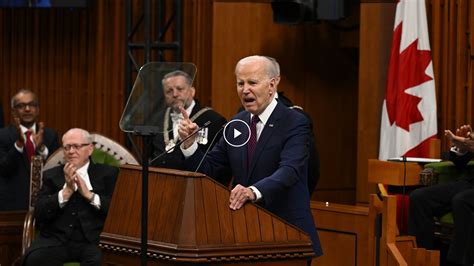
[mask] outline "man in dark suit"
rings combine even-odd
[[[194,99],[195,93],[195,89],[192,85],[192,79],[189,74],[183,71],[178,70],[169,73],[164,76],[162,82],[165,100],[167,107],[162,117],[163,134],[158,134],[153,141],[154,151],[154,157],[164,154],[152,162],[153,166],[178,169],[183,169],[183,165],[184,157],[179,148],[173,148],[175,144],[179,141],[178,127],[179,123],[183,118],[179,108],[183,106],[192,121],[194,121],[198,126],[202,126],[208,121],[212,122],[209,126],[201,130],[198,134],[199,138],[198,143],[199,148],[205,151],[211,144],[213,138],[218,134],[217,139],[222,135],[220,128],[226,123],[226,119],[209,107],[202,107],[197,100]]]
[[[57,133],[52,129],[44,127],[44,123],[38,122],[39,112],[39,104],[36,96],[30,89],[22,89],[11,98],[11,105],[14,122],[13,124],[0,130],[0,211],[15,210],[28,210],[29,200],[30,172],[30,164],[31,156],[36,155],[40,155],[45,159],[56,150],[59,146]]]
[[[453,214],[454,224],[453,237],[447,255],[447,265],[468,265],[472,266],[474,262],[474,176],[468,174],[467,176],[455,181],[417,189],[410,194],[409,225],[409,234],[416,236],[416,240],[419,247],[430,249],[434,249],[434,217],[443,215],[451,211]],[[464,168],[471,159],[474,158],[474,133],[469,125],[464,125],[456,130],[456,135],[449,130],[445,130],[445,134],[453,144],[450,154],[450,160],[460,169]]]
[[[98,245],[99,239],[108,211],[118,172],[118,168],[101,164],[95,164],[88,159],[93,151],[92,139],[89,133],[82,129],[74,128],[65,133],[62,140],[66,164],[46,171],[43,176],[43,184],[35,208],[36,223],[40,229],[40,235],[26,252],[24,261],[24,265],[60,265],[68,261],[78,261],[83,265],[101,265],[101,253]]]
[[[213,178],[219,178],[215,170],[224,167],[230,169],[234,178],[234,185],[229,198],[229,207],[234,210],[240,209],[246,201],[253,201],[308,233],[312,240],[315,256],[323,255],[312,215],[310,211],[310,201],[307,184],[310,132],[310,124],[308,120],[303,114],[287,107],[275,100],[277,71],[272,63],[266,56],[251,56],[241,59],[236,66],[237,92],[245,109],[233,118],[248,122],[250,126],[249,142],[245,145],[238,147],[226,144],[226,140],[222,138],[205,158],[200,170]],[[197,148],[192,136],[180,147],[187,158],[186,163],[190,169],[194,169],[203,155]],[[191,134],[197,129],[197,125],[191,121],[183,113],[184,117],[179,128],[179,133],[182,139]],[[225,135],[227,139],[232,138],[235,132],[226,130]]]

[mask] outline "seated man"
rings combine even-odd
[[[183,169],[184,156],[178,147],[173,148],[179,140],[178,127],[179,123],[183,118],[179,108],[183,107],[191,118],[198,126],[202,126],[209,120],[211,123],[208,128],[204,128],[199,134],[199,148],[205,151],[211,144],[212,140],[217,134],[222,135],[221,130],[222,126],[226,123],[226,119],[210,108],[200,106],[199,102],[194,99],[195,93],[195,89],[192,85],[192,78],[185,72],[178,70],[169,73],[165,75],[162,81],[167,108],[163,115],[163,134],[158,134],[153,141],[155,159],[152,163],[153,166],[178,169]]]
[[[449,212],[453,212],[454,224],[454,235],[448,251],[447,258],[449,265],[473,265],[474,243],[474,176],[467,176],[465,178],[448,183],[444,183],[433,186],[420,188],[410,193],[409,225],[409,234],[416,236],[417,243],[419,247],[430,249],[434,248],[434,217],[442,215]],[[470,126],[465,125],[457,129],[455,136],[450,130],[446,130],[445,134],[454,145],[450,152],[450,158],[457,167],[465,167],[468,162],[474,157],[474,134]]]
[[[32,156],[36,155],[40,155],[45,159],[55,151],[59,147],[58,136],[55,130],[45,127],[43,122],[39,122],[39,102],[37,97],[30,89],[20,89],[11,99],[11,107],[13,118],[13,122],[10,126],[0,129],[0,211],[19,210],[27,210],[29,203],[30,171],[30,161]]]
[[[62,140],[66,165],[56,167],[44,172],[43,177],[43,184],[35,208],[36,225],[39,225],[40,235],[32,244],[25,254],[24,265],[60,265],[68,261],[78,261],[83,265],[101,265],[101,253],[98,245],[99,239],[108,211],[118,172],[118,168],[101,164],[94,164],[89,158],[93,151],[92,139],[89,133],[82,129],[74,128],[65,133]]]

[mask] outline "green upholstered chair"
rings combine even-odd
[[[30,189],[30,208],[26,215],[24,224],[22,244],[22,255],[23,255],[34,239],[38,232],[35,228],[34,211],[34,205],[40,189],[41,188],[42,176],[43,171],[47,170],[64,163],[64,157],[62,149],[59,149],[49,156],[48,160],[43,164],[41,157],[37,156],[33,159],[31,164]],[[138,165],[139,163],[131,153],[121,145],[113,140],[99,134],[94,133],[90,135],[93,137],[94,150],[91,156],[91,160],[95,163],[106,164],[118,167],[123,164],[131,164]],[[79,263],[70,262],[72,263],[63,264],[68,266],[79,265]]]
[[[433,184],[436,183],[443,183],[455,181],[468,175],[474,174],[474,161],[469,162],[466,168],[460,169],[455,166],[451,161],[443,161],[441,162],[431,163],[424,165],[423,174],[428,175],[428,179],[434,180],[436,182],[429,182]],[[435,236],[444,242],[448,242],[452,239],[453,223],[453,217],[452,213],[447,213],[440,217],[435,217]]]

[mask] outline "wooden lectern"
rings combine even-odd
[[[282,220],[259,206],[249,203],[239,210],[233,212],[229,207],[229,192],[227,188],[210,178],[202,174],[168,169],[150,168],[149,179],[148,242],[148,265],[233,265],[237,263],[243,265],[307,265],[307,260],[314,255],[310,238],[306,233]],[[103,254],[103,265],[140,265],[140,254],[141,173],[141,167],[128,165],[121,168],[100,242]]]

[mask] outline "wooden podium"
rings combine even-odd
[[[307,234],[260,207],[251,203],[245,204],[242,209],[233,212],[229,207],[229,192],[227,188],[203,174],[168,169],[150,168],[149,179],[148,242],[148,265],[234,265],[238,263],[242,265],[306,265],[308,259],[314,255],[310,238]],[[140,261],[141,173],[141,166],[122,166],[116,185],[108,215],[101,238],[101,246],[103,254],[103,265],[139,265]]]

